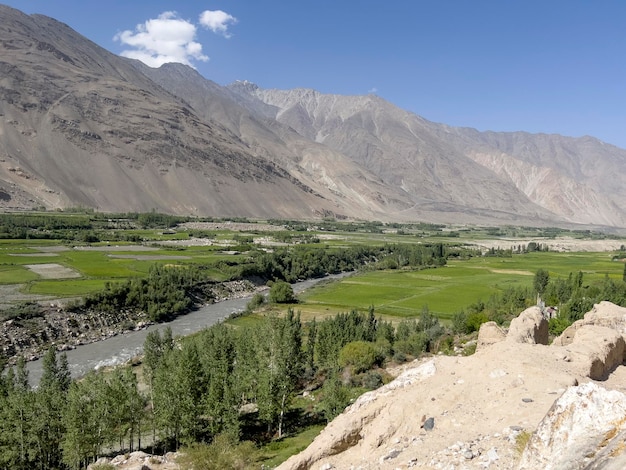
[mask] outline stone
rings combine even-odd
[[[604,380],[610,372],[623,363],[626,349],[626,343],[623,336],[617,331],[607,327],[588,324],[582,326],[575,331],[571,342],[566,348],[568,360],[578,370],[580,375],[595,380]]]
[[[553,341],[552,345],[566,346],[572,343],[577,330],[586,325],[591,325],[602,326],[613,329],[626,338],[626,308],[618,306],[608,301],[603,301],[598,304],[595,304],[591,311],[587,312],[582,319],[575,322],[569,327],[558,337]]]
[[[568,388],[565,392],[555,403],[541,422],[525,448],[517,468],[518,470],[553,469],[571,470],[597,468],[616,470],[626,468],[626,453],[624,447],[626,436],[626,395],[616,390],[609,391],[594,383],[590,382],[579,386]]]
[[[426,419],[423,424],[422,427],[427,431],[432,431],[434,428],[434,419],[435,418],[431,417],[427,419]]]
[[[501,328],[494,322],[490,321],[482,324],[479,330],[476,348],[477,351],[481,350],[495,343],[502,341],[506,339],[506,335],[505,331]]]
[[[549,333],[548,322],[539,307],[535,306],[525,310],[517,317],[512,320],[506,337],[507,341],[512,341],[518,343],[541,344],[548,345]]]
[[[387,454],[380,458],[380,462],[382,463],[388,460],[394,459],[400,455],[401,451],[402,450],[395,449],[391,449]]]

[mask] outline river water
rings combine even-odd
[[[71,374],[75,377],[79,377],[85,374],[90,370],[124,363],[142,353],[143,344],[149,332],[157,330],[163,330],[169,326],[174,336],[182,336],[192,334],[226,319],[234,313],[243,311],[252,295],[246,297],[224,301],[207,305],[188,314],[180,316],[169,322],[151,325],[147,328],[137,331],[131,331],[100,341],[80,346],[66,352]],[[318,279],[312,279],[292,284],[295,293],[299,293],[323,280],[336,279],[353,273],[343,273],[338,275],[333,275]],[[38,384],[42,373],[42,359],[27,363],[31,384]]]

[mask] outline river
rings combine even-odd
[[[70,370],[72,377],[79,377],[85,374],[90,370],[124,363],[141,354],[144,342],[149,332],[157,330],[163,330],[169,326],[174,336],[185,336],[199,331],[226,319],[234,313],[243,311],[252,295],[243,298],[233,299],[207,305],[190,313],[180,316],[169,322],[156,324],[138,331],[131,331],[100,341],[79,346],[66,352]],[[353,273],[343,273],[318,279],[307,280],[292,284],[295,293],[301,292],[323,280],[337,279]],[[31,384],[38,384],[42,371],[42,359],[26,363]]]

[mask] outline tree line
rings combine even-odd
[[[220,267],[230,280],[255,278],[265,282],[283,281],[292,282],[355,270],[364,267],[372,269],[436,266],[445,264],[449,250],[444,244],[409,245],[363,246],[335,249],[300,246],[278,249],[270,253],[260,251],[253,254],[251,261],[240,263],[230,266],[221,261]],[[160,322],[190,311],[194,306],[210,300],[210,291],[208,287],[216,282],[209,275],[209,266],[192,265],[186,266],[168,266],[154,264],[145,278],[132,278],[120,283],[108,283],[103,290],[89,295],[72,307],[76,310],[89,309],[110,312],[132,309],[145,312],[150,321]]]
[[[42,378],[37,389],[31,388],[23,358],[0,378],[0,469],[81,469],[113,449],[129,451],[157,443],[165,450],[204,445],[226,436],[232,442],[249,439],[265,442],[296,430],[303,419],[302,412],[293,407],[294,397],[305,389],[319,388],[319,401],[313,419],[331,420],[348,404],[352,387],[375,388],[383,384],[383,374],[374,369],[395,354],[418,355],[433,348],[444,331],[435,317],[425,309],[419,319],[400,323],[397,328],[375,317],[373,308],[367,314],[354,311],[320,321],[303,324],[299,315],[290,308],[284,316],[268,315],[253,327],[234,328],[225,324],[218,324],[191,337],[180,340],[173,339],[170,328],[149,333],[144,345],[143,372],[145,386],[140,388],[132,368],[118,368],[110,372],[93,371],[79,380],[71,381],[65,355],[58,356],[52,347],[44,357]]]
[[[486,301],[478,300],[453,316],[452,326],[455,333],[467,334],[478,330],[481,324],[487,321],[494,321],[499,324],[503,324],[519,314],[523,310],[536,304],[539,296],[545,307],[555,307],[555,313],[549,321],[551,334],[558,335],[575,321],[583,318],[584,314],[591,310],[594,304],[605,300],[621,306],[626,306],[626,268],[622,281],[617,281],[605,276],[601,281],[592,283],[585,280],[583,272],[571,273],[566,277],[551,277],[548,271],[542,268],[535,272],[532,286],[522,286],[510,287],[492,295]]]

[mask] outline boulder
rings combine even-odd
[[[555,403],[541,422],[524,450],[517,468],[519,470],[534,470],[538,469],[553,470],[561,469],[565,470],[588,469],[621,470],[626,468],[626,447],[623,443],[626,439],[626,395],[618,391],[609,391],[592,382],[580,386],[568,388],[565,392]]]
[[[566,362],[571,362],[574,370],[582,377],[588,377],[594,380],[605,380],[614,369],[623,363],[625,358],[626,344],[622,335],[617,331],[607,327],[591,325],[584,325],[575,331],[571,343],[562,347],[564,351],[563,358]]]
[[[495,323],[495,322],[491,321],[482,324],[479,330],[476,348],[477,351],[481,350],[491,345],[499,342],[505,340],[506,336],[506,332]]]
[[[549,325],[540,308],[535,305],[525,310],[517,317],[512,320],[509,329],[506,339],[513,342],[518,343],[540,344],[547,345],[549,334]]]
[[[553,341],[553,345],[565,346],[571,343],[577,330],[586,325],[594,325],[607,327],[619,332],[626,340],[626,308],[618,306],[608,301],[603,301],[598,304],[595,304],[591,311],[587,312],[582,319],[575,322],[569,327],[563,331],[563,333]]]

